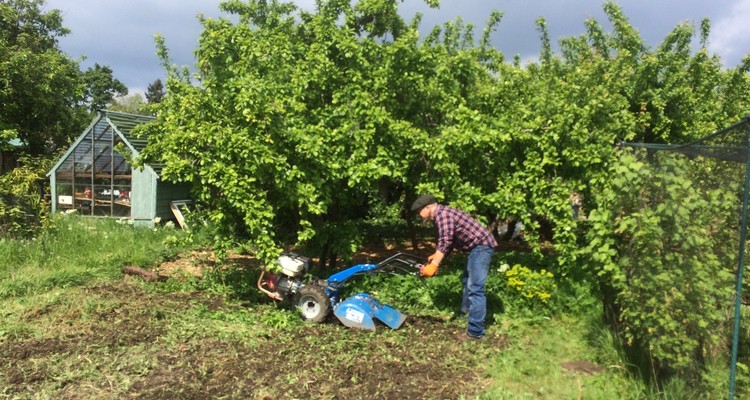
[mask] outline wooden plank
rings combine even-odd
[[[93,199],[86,197],[80,197],[76,196],[75,198],[76,202],[80,203],[85,202],[93,203],[96,205],[112,204],[112,200],[100,199],[95,198]],[[122,200],[114,200],[114,204],[127,207],[131,206],[129,202]]]
[[[187,223],[186,225],[184,214],[189,212],[189,206],[192,202],[189,200],[177,200],[170,202],[170,207],[172,212],[181,228],[187,230],[188,228]]]

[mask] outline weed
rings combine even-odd
[[[260,321],[267,326],[276,329],[290,329],[299,326],[302,322],[301,318],[298,312],[278,308],[270,310],[262,314],[260,318]]]
[[[55,287],[79,286],[97,279],[115,277],[121,275],[121,268],[126,265],[149,266],[160,261],[166,253],[161,242],[167,234],[174,234],[174,230],[148,229],[122,225],[110,219],[96,219],[73,216],[57,216],[52,219],[52,227],[33,240],[0,240],[0,255],[8,255],[0,267],[0,299],[32,293],[40,293]]]

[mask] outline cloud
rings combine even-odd
[[[750,0],[737,0],[723,16],[712,22],[712,33],[710,37],[709,48],[713,51],[721,55],[725,62],[737,63],[741,57],[745,55],[750,49],[750,24],[747,19],[750,14]]]
[[[71,34],[60,39],[60,48],[75,59],[84,55],[88,58],[80,64],[83,70],[96,63],[112,67],[115,76],[133,91],[144,91],[149,83],[166,77],[156,53],[153,36],[159,32],[164,38],[174,64],[191,66],[195,63],[194,54],[202,27],[196,15],[211,17],[227,16],[219,10],[220,0],[46,0],[46,9],[60,9],[63,14],[63,24],[71,29]],[[430,9],[423,0],[396,0],[403,17],[409,22],[418,11],[423,14],[421,29],[425,35],[434,27],[461,17],[465,23],[474,25],[475,39],[479,38],[491,12],[496,9],[504,15],[491,41],[510,60],[516,55],[527,61],[539,56],[541,45],[535,22],[540,17],[544,17],[554,46],[560,38],[580,35],[585,32],[585,20],[595,18],[607,29],[612,29],[603,10],[603,0],[441,0],[440,9]],[[737,65],[743,52],[750,48],[750,25],[744,21],[746,15],[750,15],[750,0],[617,0],[627,18],[650,46],[657,46],[678,23],[688,22],[697,28],[702,18],[709,17],[713,23],[709,47],[721,56],[727,66]],[[304,10],[315,10],[315,0],[294,0]]]
[[[89,68],[95,63],[112,67],[115,77],[121,81],[133,92],[144,92],[147,85],[157,79],[165,79],[165,73],[156,54],[154,35],[158,33],[163,36],[174,63],[180,65],[192,65],[194,61],[193,53],[197,46],[198,37],[202,29],[197,16],[201,14],[211,18],[223,15],[218,8],[219,0],[139,0],[102,2],[98,0],[47,0],[46,9],[61,9],[63,16],[63,25],[71,29],[71,34],[60,39],[60,46],[67,54],[76,59],[85,56],[85,61],[81,62],[81,69]]]

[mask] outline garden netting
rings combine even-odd
[[[750,191],[750,145],[750,115],[738,123],[686,144],[620,143],[627,162],[638,166],[629,170],[630,187],[624,186],[619,195],[631,215],[638,215],[631,234],[623,243],[620,257],[636,258],[632,265],[657,260],[665,262],[658,267],[668,278],[672,286],[654,286],[662,291],[651,292],[661,300],[652,310],[667,307],[670,298],[687,301],[681,306],[691,308],[692,314],[683,312],[684,320],[675,319],[676,324],[695,324],[682,332],[686,335],[695,335],[694,339],[703,347],[694,357],[714,356],[730,364],[729,397],[750,391],[750,348],[747,344],[750,337],[747,320],[750,300],[747,290],[745,269],[748,213],[748,195]],[[643,279],[655,279],[653,270],[647,275],[638,271],[638,266],[626,272],[628,284],[645,286]],[[641,290],[634,297],[643,296],[638,300],[647,305],[649,299],[643,298],[648,291]],[[662,296],[664,291],[678,291],[677,296]],[[642,227],[658,218],[659,222],[647,228]],[[649,169],[648,174],[640,174],[642,169]],[[698,294],[691,299],[691,292]]]

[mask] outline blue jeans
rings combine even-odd
[[[491,259],[494,253],[494,249],[488,246],[480,245],[472,249],[469,254],[466,269],[462,276],[463,293],[461,310],[468,313],[468,324],[467,331],[469,335],[476,337],[482,337],[485,333],[486,302],[485,285],[489,270]]]

